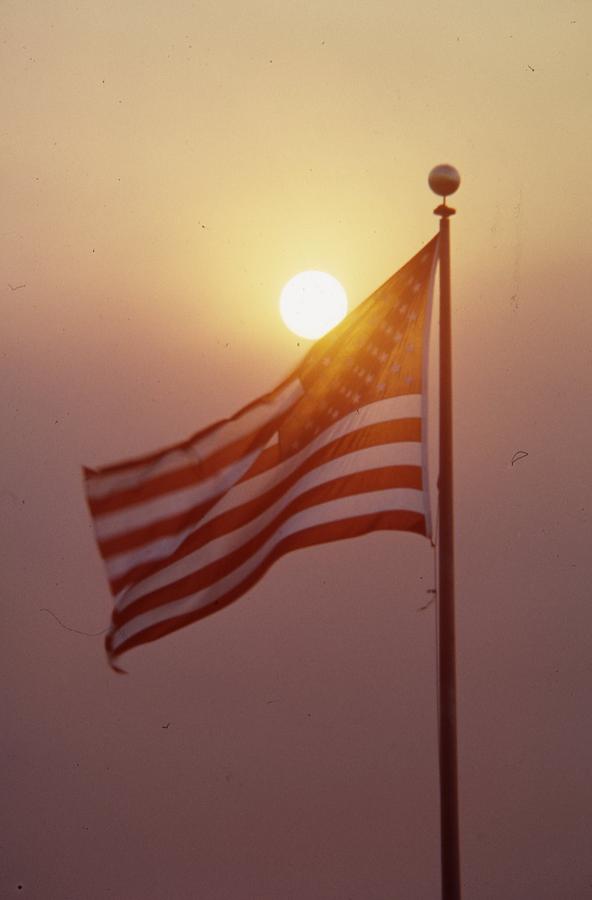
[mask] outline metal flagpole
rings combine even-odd
[[[441,849],[441,868],[442,900],[457,900],[461,899],[457,767],[456,691],[454,583],[453,482],[452,388],[449,218],[456,212],[446,204],[446,197],[455,192],[460,183],[459,173],[451,165],[441,165],[430,171],[429,184],[433,191],[444,199],[434,211],[440,218],[439,274],[440,292],[440,329],[439,478],[438,482],[439,500],[439,561],[437,596],[438,604],[438,689]]]

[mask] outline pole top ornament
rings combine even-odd
[[[461,179],[458,171],[453,166],[446,164],[435,166],[430,172],[428,178],[428,182],[430,187],[434,193],[444,198],[452,194],[458,189]]]

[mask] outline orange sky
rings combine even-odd
[[[431,897],[438,884],[433,610],[420,611],[434,577],[431,547],[414,535],[377,535],[283,559],[249,596],[221,615],[130,656],[128,679],[115,679],[105,663],[101,640],[64,631],[43,607],[74,629],[100,631],[111,605],[83,500],[79,469],[167,445],[230,413],[280,381],[311,345],[286,331],[276,307],[282,284],[300,269],[321,268],[341,279],[354,305],[412,256],[438,228],[426,175],[437,162],[454,163],[463,176],[452,220],[462,853],[467,898],[584,898],[592,881],[589,847],[590,785],[589,659],[590,405],[590,41],[592,10],[585,1],[441,4],[216,2],[19,2],[4,2],[1,27],[2,161],[1,254],[3,459],[0,493],[4,586],[2,658],[7,671],[5,772],[10,780],[0,894],[40,897],[242,900]],[[530,455],[512,466],[518,448]]]

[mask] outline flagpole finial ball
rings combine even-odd
[[[430,187],[434,193],[442,197],[448,196],[454,193],[458,188],[460,184],[460,176],[457,170],[453,166],[446,164],[442,164],[433,168],[429,174],[428,181]]]

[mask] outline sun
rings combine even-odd
[[[298,336],[311,339],[319,338],[340,322],[347,313],[347,295],[339,281],[329,274],[319,271],[303,271],[289,280],[282,290],[279,303],[281,317],[288,328]]]

